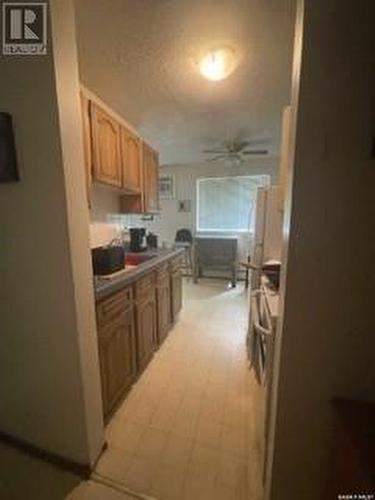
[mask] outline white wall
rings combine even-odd
[[[276,181],[277,177],[278,159],[274,157],[250,159],[246,165],[238,166],[229,166],[225,164],[213,164],[208,162],[195,164],[162,166],[160,169],[160,175],[167,174],[172,174],[175,179],[175,198],[171,200],[160,200],[161,211],[160,215],[156,216],[154,221],[150,223],[145,222],[139,217],[134,217],[124,218],[124,223],[133,224],[138,224],[147,227],[158,234],[160,238],[160,243],[165,242],[170,245],[174,242],[176,231],[181,228],[189,228],[195,235],[196,231],[196,182],[199,177],[206,177],[238,175],[270,175],[272,181]],[[241,258],[247,254],[248,243],[248,235],[239,235],[239,245]],[[191,213],[178,212],[178,200],[191,200]]]
[[[82,125],[80,113],[79,80],[77,56],[74,4],[72,0],[61,2],[57,0],[51,4],[52,12],[55,72],[61,143],[65,184],[68,227],[77,329],[77,343],[84,409],[84,421],[86,437],[86,461],[92,465],[96,462],[104,442],[101,390],[94,298],[92,280],[91,256],[89,248],[89,232],[85,175],[82,130]]]
[[[118,193],[114,191],[111,187],[94,183],[91,189],[90,227],[90,244],[91,248],[107,244],[119,235],[120,226],[118,217],[120,210],[120,199]]]
[[[103,442],[103,427],[92,286],[90,278],[88,227],[88,214],[84,196],[83,153],[79,112],[77,64],[75,50],[73,6],[71,1],[62,3],[57,1],[52,3],[53,38],[56,56],[54,61],[51,44],[45,57],[0,57],[0,109],[8,111],[13,115],[21,183],[0,185],[0,219],[2,247],[0,255],[0,307],[2,347],[0,351],[0,430],[48,451],[82,464],[94,463]]]
[[[372,306],[375,283],[373,268],[374,246],[374,208],[375,162],[371,152],[374,129],[373,117],[375,92],[373,20],[375,16],[374,0],[363,0],[358,10],[358,2],[348,1],[343,9],[341,0],[305,2],[305,19],[299,18],[303,25],[302,66],[300,77],[294,79],[293,102],[296,130],[291,196],[288,201],[288,214],[285,229],[288,256],[286,281],[282,280],[282,292],[284,296],[283,319],[283,339],[281,351],[271,498],[277,500],[296,498],[305,500],[323,498],[330,458],[334,416],[330,400],[335,396],[375,401],[375,365],[373,361],[375,346],[375,327]]]

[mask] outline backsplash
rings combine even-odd
[[[94,184],[92,188],[91,197],[90,224],[90,244],[91,248],[107,244],[113,239],[119,236],[121,229],[121,217],[118,213],[119,211],[119,199],[118,194],[112,191],[112,189],[102,185]]]
[[[107,245],[110,241],[119,236],[119,227],[117,224],[103,223],[90,223],[90,247],[93,248],[99,246]]]

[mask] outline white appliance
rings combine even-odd
[[[280,208],[280,191],[279,186],[275,185],[260,187],[257,190],[255,210],[255,223],[251,254],[251,264],[259,268],[266,262],[271,261],[280,262],[281,257],[283,212]],[[261,271],[253,271],[251,274],[251,290],[259,289],[260,283]]]
[[[260,288],[251,292],[250,309],[250,326],[247,341],[250,366],[254,371],[257,379],[260,384],[266,386],[270,382],[272,370],[274,337],[276,329],[278,314],[279,294],[273,290],[267,279],[263,276],[261,279]]]
[[[273,378],[274,349],[279,307],[279,294],[273,289],[265,276],[262,276],[260,282],[260,288],[251,292],[250,306],[250,322],[247,340],[248,353],[250,365],[260,386],[257,399],[258,411],[264,416],[261,423],[263,430],[264,448],[263,481],[265,478],[265,473],[267,469],[269,428],[270,424],[270,402]]]
[[[254,235],[252,245],[251,263],[254,267],[251,273],[251,288],[248,335],[248,349],[250,364],[254,370],[259,383],[265,385],[270,369],[269,363],[272,356],[268,355],[268,348],[276,327],[278,302],[275,298],[278,294],[272,294],[268,281],[262,274],[262,266],[266,263],[280,263],[282,240],[282,227],[283,213],[280,209],[280,194],[279,187],[274,185],[257,188]]]
[[[267,263],[281,264],[283,210],[280,209],[280,190],[278,186],[272,184],[271,186],[258,188],[256,200],[255,225],[251,258],[251,263],[254,267],[251,273],[251,285],[249,323],[247,342],[250,365],[259,384],[258,399],[257,406],[263,418],[259,425],[263,427],[264,445],[264,461],[263,478],[264,480],[268,457],[268,441],[270,417],[270,402],[273,373],[274,348],[278,311],[279,295],[271,286],[267,279],[262,273],[262,266]]]
[[[270,446],[271,402],[272,386],[274,382],[274,358],[276,331],[279,315],[279,293],[272,289],[264,276],[259,272],[252,272],[250,303],[250,318],[247,342],[248,346],[250,365],[254,371],[260,385],[257,404],[261,406],[263,417],[262,423],[264,439],[264,458],[263,481],[268,473],[271,454]],[[257,195],[254,242],[251,255],[253,264],[258,268],[272,260],[281,262],[282,242],[282,234],[284,207],[288,182],[288,173],[290,153],[291,109],[289,105],[284,110],[283,117],[279,172],[280,187],[274,186],[259,189]]]

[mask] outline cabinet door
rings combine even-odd
[[[86,188],[86,194],[89,207],[91,203],[90,199],[92,176],[92,161],[91,138],[90,108],[90,102],[88,98],[81,92],[80,96],[81,100],[82,129],[83,131],[84,158],[85,164]]]
[[[291,106],[286,106],[283,111],[282,123],[281,138],[280,152],[279,161],[279,209],[283,211],[284,209],[284,204],[286,197],[286,193],[289,173],[288,171],[289,167],[291,132]]]
[[[93,164],[93,172],[94,180],[119,187],[122,187],[122,172],[120,142],[120,126],[114,119],[97,105],[92,102],[91,109],[92,144]]]
[[[136,314],[137,324],[137,354],[138,368],[140,371],[145,368],[152,356],[156,347],[157,334],[156,313],[156,306],[155,293],[153,296],[145,299],[137,304],[137,310]]]
[[[135,333],[133,309],[130,309],[123,313],[114,321],[108,325],[99,329],[98,335],[99,343],[99,353],[102,387],[104,417],[106,418],[125,391],[130,388],[136,373],[136,356]]]
[[[180,269],[173,271],[171,278],[171,295],[172,313],[173,321],[175,321],[182,307],[182,273]]]
[[[143,160],[144,182],[144,206],[145,212],[154,213],[159,210],[158,189],[158,156],[157,152],[150,147],[144,143],[143,146]]]
[[[138,137],[130,131],[124,127],[121,127],[121,145],[122,167],[122,176],[123,187],[131,191],[140,193],[142,188],[141,161],[142,158],[141,153],[141,143]]]
[[[158,324],[158,344],[160,345],[167,336],[169,330],[171,326],[171,291],[169,283],[169,279],[168,282],[162,285],[157,287],[157,302]]]

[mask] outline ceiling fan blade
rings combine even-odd
[[[214,149],[210,150],[203,150],[202,153],[213,154],[220,153],[224,153],[228,150],[224,149]]]
[[[246,147],[252,144],[251,141],[247,140],[245,141],[239,141],[235,143],[237,150],[240,151]]]
[[[241,155],[242,154],[245,155],[266,155],[270,152],[269,151],[265,149],[263,150],[252,150],[242,151]]]
[[[250,145],[256,145],[267,144],[270,142],[271,138],[270,137],[266,137],[262,136],[264,137],[255,137],[247,140]]]
[[[210,158],[208,158],[207,161],[211,162],[224,158],[228,157],[227,156],[226,154],[221,154],[214,157]]]

